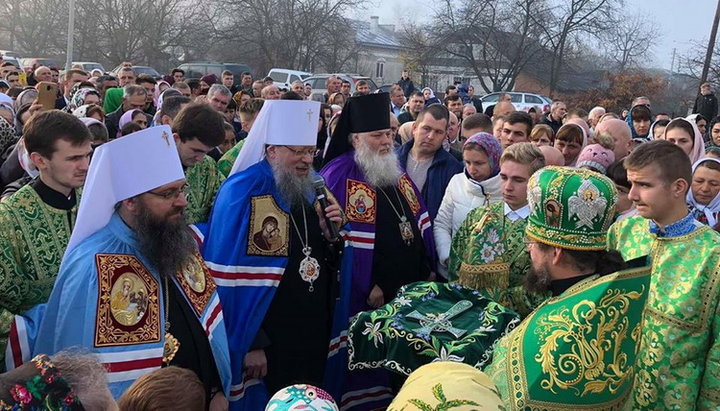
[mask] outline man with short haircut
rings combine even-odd
[[[501,141],[502,131],[505,119],[505,117],[501,116],[497,115],[499,116],[493,116],[492,118],[493,126],[493,130],[492,134],[499,140],[497,141]]]
[[[326,164],[321,172],[329,189],[338,201],[348,220],[349,228],[348,241],[354,245],[352,256],[352,285],[348,316],[382,306],[392,300],[401,286],[430,278],[435,266],[435,249],[430,220],[419,192],[407,174],[403,172],[393,148],[393,136],[390,128],[388,108],[390,102],[387,92],[351,97],[344,107],[325,154]],[[345,377],[332,382],[330,393],[345,404],[354,400],[358,391],[366,393],[362,409],[385,409],[392,396],[387,372],[367,371],[348,371]],[[441,120],[431,128],[434,136],[442,140],[447,122],[447,111],[443,106],[435,105],[445,114],[440,114]],[[422,113],[418,118],[422,123]]]
[[[535,172],[545,166],[544,158],[539,149],[530,143],[518,143],[506,149],[500,159],[500,176],[503,201],[495,204],[478,207],[469,213],[453,238],[449,256],[448,269],[448,281],[455,282],[488,294],[493,300],[517,312],[523,319],[544,299],[540,296],[528,293],[524,286],[526,274],[530,267],[530,257],[525,241],[525,228],[530,211],[527,198],[527,185],[530,178]],[[490,258],[485,253],[484,245],[492,242],[495,235],[503,239],[504,247]]]
[[[189,224],[193,224],[207,221],[212,206],[217,192],[225,178],[218,170],[215,160],[205,154],[224,141],[224,119],[222,114],[207,104],[193,103],[183,107],[173,121],[172,131],[187,181],[187,187],[186,196],[188,204],[185,213]]]
[[[221,81],[222,85],[226,87],[230,91],[232,95],[241,89],[240,86],[235,84],[234,74],[228,70],[224,70],[221,74]]]
[[[246,72],[241,73],[241,78],[240,89],[250,94],[251,96],[253,93],[253,82],[252,75],[251,73],[246,71]]]
[[[324,94],[324,102],[327,103],[330,96],[335,93],[339,92],[341,87],[342,81],[340,78],[334,75],[330,75],[326,80],[326,91]]]
[[[716,117],[718,113],[718,99],[714,94],[710,83],[706,82],[701,85],[699,93],[695,101],[692,112],[693,114],[697,113],[702,115],[708,122]]]
[[[265,86],[262,80],[257,80],[252,83],[252,94],[254,98],[260,98],[262,93],[262,91]]]
[[[118,81],[116,77],[112,75],[104,75],[97,78],[96,83],[96,88],[101,96],[101,101],[104,101],[106,91],[111,88],[118,88]]]
[[[462,123],[461,128],[461,136],[463,141],[480,132],[485,132],[493,135],[492,124],[492,120],[486,115],[482,113],[476,113],[465,118]]]
[[[279,100],[281,96],[281,93],[278,87],[273,84],[266,86],[261,90],[260,97],[264,99],[265,100]]]
[[[177,115],[184,106],[191,103],[192,101],[189,97],[185,96],[171,96],[164,99],[162,107],[159,113],[159,125],[167,125],[172,128],[174,120]]]
[[[455,94],[456,95],[449,95],[444,98],[444,104],[450,112],[454,113],[457,117],[459,121],[462,121],[462,116],[463,106],[461,97]]]
[[[630,152],[632,144],[632,132],[627,122],[619,119],[610,118],[606,118],[596,126],[595,135],[601,135],[606,134],[612,137],[614,144],[613,153],[617,162],[627,156]]]
[[[350,96],[351,85],[349,81],[343,79],[341,84],[341,88],[340,91],[343,95],[345,97],[345,101],[347,101],[347,100]]]
[[[502,101],[497,103],[494,107],[492,112],[492,116],[493,120],[497,117],[507,118],[512,112],[516,111],[514,106],[511,102],[507,101]]]
[[[590,111],[588,115],[588,123],[593,130],[594,130],[598,123],[600,119],[606,112],[605,108],[604,108],[600,106],[597,106],[590,110]]]
[[[184,81],[184,77],[185,73],[184,70],[178,68],[174,68],[171,72],[171,76],[173,79],[173,84],[177,82],[181,82]]]
[[[50,68],[45,66],[40,66],[35,69],[35,70],[33,74],[34,80],[37,82],[45,81],[50,82],[52,81],[52,74]]]
[[[633,107],[637,105],[644,105],[648,107],[649,109],[651,106],[650,100],[648,97],[644,96],[639,96],[641,97],[636,97],[632,102],[631,107]]]
[[[661,120],[665,120],[670,121],[671,119],[669,115],[669,114],[662,112],[656,114],[653,121],[656,122]]]
[[[551,106],[551,110],[549,114],[539,123],[542,124],[546,124],[552,128],[554,133],[557,133],[562,124],[563,119],[567,113],[567,108],[564,102],[560,101],[554,101]]]
[[[207,95],[207,101],[211,107],[220,113],[224,113],[232,97],[231,91],[225,86],[221,84],[213,84],[209,89]]]
[[[134,85],[137,77],[135,71],[130,67],[122,67],[118,73],[119,87],[124,87],[127,85]]]
[[[412,127],[413,138],[398,149],[398,160],[416,186],[420,190],[421,196],[428,210],[431,220],[435,219],[447,186],[453,175],[462,172],[464,165],[442,148],[445,139],[449,120],[449,112],[444,106],[436,105],[430,105],[421,112]]]
[[[455,114],[449,111],[449,118],[446,136],[446,142],[443,142],[443,148],[447,151],[455,158],[462,163],[463,162],[462,153],[462,147],[463,143],[460,134],[460,122]]]
[[[136,85],[127,85],[123,90],[122,104],[118,109],[113,112],[108,114],[105,119],[105,123],[108,130],[108,134],[110,139],[116,138],[119,128],[119,123],[120,119],[125,112],[129,110],[144,110],[147,99],[147,91],[142,86]],[[152,117],[146,113],[148,124],[152,121]]]
[[[545,164],[549,166],[565,166],[565,159],[562,152],[556,148],[552,146],[547,145],[543,145],[538,147],[543,154],[545,160]]]
[[[88,80],[89,76],[85,71],[77,69],[72,69],[67,71],[63,77],[63,80],[61,86],[64,94],[56,99],[55,108],[58,109],[64,109],[69,103],[72,97],[71,92],[74,86],[78,83],[83,82]]]
[[[498,99],[496,104],[489,105],[485,108],[484,113],[490,117],[492,118],[496,115],[494,110],[497,104],[498,103],[504,102],[511,103],[511,97],[509,94],[503,93],[498,96]],[[513,110],[511,111],[514,111],[514,107]]]
[[[368,82],[364,80],[358,80],[356,84],[356,94],[362,95],[366,95],[370,93]]]
[[[84,184],[92,151],[90,134],[84,123],[71,114],[55,110],[36,113],[24,126],[24,144],[31,161],[40,175],[0,204],[0,272],[1,310],[18,315],[38,304],[45,303],[50,295],[64,253],[74,226],[78,208],[78,189]],[[0,326],[0,334],[5,337],[8,331],[5,321]],[[0,342],[4,349],[4,338]]]
[[[390,94],[390,99],[391,101],[390,106],[390,110],[393,115],[397,118],[400,114],[405,103],[405,97],[402,90],[400,86],[396,85],[391,86],[389,94]]]
[[[516,143],[525,142],[529,142],[529,136],[533,126],[533,122],[531,117],[527,112],[515,111],[506,116],[503,125],[500,142],[504,149]]]
[[[155,88],[157,81],[151,76],[147,74],[140,74],[136,80],[136,84],[142,86],[146,91],[146,104],[143,110],[146,114],[154,115],[157,110],[154,103],[154,96]]]
[[[304,89],[304,85],[302,81],[300,80],[296,80],[292,82],[291,87],[291,91],[297,94],[305,99]]]
[[[192,97],[192,92],[190,87],[187,83],[183,82],[175,82],[172,87],[179,91],[184,96],[190,98]]]
[[[401,79],[396,83],[402,88],[405,98],[410,98],[411,94],[415,91],[415,86],[411,79],[410,79],[408,70],[404,69],[401,74]]]
[[[415,121],[418,115],[424,107],[425,101],[422,92],[415,91],[410,94],[409,100],[407,104],[407,111],[402,112],[397,118],[400,125],[410,121]]]
[[[445,97],[458,95],[457,94],[457,87],[454,85],[450,85],[446,87],[445,92]]]
[[[238,110],[238,116],[240,120],[242,130],[245,136],[248,135],[264,103],[264,99],[259,99],[253,98],[241,104]],[[245,143],[245,138],[242,138],[231,148],[226,152],[223,155],[217,163],[218,170],[226,177],[228,177],[238,156],[240,151]]]
[[[681,148],[664,140],[655,140],[636,147],[624,161],[628,180],[632,185],[627,197],[635,204],[639,215],[622,220],[612,226],[608,234],[608,248],[619,251],[626,260],[647,256],[652,258],[651,291],[643,314],[642,343],[639,350],[634,379],[635,387],[630,403],[633,409],[647,409],[659,404],[679,409],[716,409],[720,404],[717,393],[720,389],[720,364],[717,360],[720,355],[720,341],[717,337],[719,319],[716,312],[720,296],[720,235],[709,227],[697,221],[689,211],[686,202],[686,195],[692,183],[691,161]]]
[[[7,82],[10,88],[17,87],[22,87],[22,86],[19,80],[19,72],[17,71],[9,71],[5,76],[4,80]]]

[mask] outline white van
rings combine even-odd
[[[312,75],[312,73],[301,71],[278,68],[272,68],[269,72],[267,76],[272,78],[274,83],[278,88],[283,89],[290,90],[291,85],[294,81],[299,80],[304,82],[304,80]]]

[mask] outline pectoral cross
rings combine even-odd
[[[165,131],[162,132],[162,137],[166,142],[167,145],[170,146],[169,140],[169,136],[167,132]]]
[[[311,122],[312,120],[313,111],[310,109],[308,109],[307,113],[306,113],[308,117],[308,121]]]
[[[417,310],[410,313],[405,317],[419,321],[421,327],[411,330],[416,333],[428,335],[433,332],[448,332],[459,338],[467,332],[452,326],[451,319],[466,311],[472,307],[472,302],[465,300],[461,300],[444,313],[434,314],[420,314]]]

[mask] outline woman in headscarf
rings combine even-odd
[[[105,113],[103,109],[99,105],[93,104],[87,104],[79,107],[71,113],[76,117],[81,118],[93,118],[104,123],[105,119]]]
[[[172,87],[171,86],[167,81],[161,80],[156,83],[153,94],[153,100],[154,104],[158,111],[160,110],[159,103],[160,96],[161,96],[164,91]]]
[[[705,117],[700,114],[696,113],[688,116],[685,119],[689,121],[694,122],[704,139],[706,138],[706,133],[707,129],[708,121]]]
[[[433,90],[428,87],[426,87],[422,89],[422,91],[425,101],[425,107],[426,107],[432,104],[441,104],[441,102],[434,94]]]
[[[74,110],[83,105],[100,104],[101,98],[100,93],[94,89],[88,88],[82,88],[74,93],[68,106],[68,112],[72,113]]]
[[[138,109],[126,111],[121,117],[118,124],[118,132],[115,138],[121,137],[122,135],[121,131],[126,124],[133,122],[139,125],[143,129],[148,127],[147,121],[147,117],[143,111]]]
[[[666,126],[668,125],[670,120],[665,119],[661,119],[653,122],[650,128],[650,132],[647,139],[651,141],[657,139],[664,139],[664,135]]]
[[[664,139],[678,145],[689,157],[692,164],[705,157],[704,141],[702,136],[695,123],[682,118],[675,118],[666,126]]]
[[[693,171],[691,187],[687,194],[687,200],[690,211],[698,221],[711,227],[717,231],[720,231],[720,160],[713,158],[704,158],[693,164]]]
[[[631,129],[632,139],[638,143],[650,141],[648,137],[650,132],[651,118],[651,110],[645,105],[637,105],[632,107],[626,118],[626,121]]]
[[[434,222],[434,236],[440,264],[440,272],[446,271],[453,237],[469,212],[475,208],[485,205],[493,204],[502,201],[499,172],[502,149],[499,142],[492,134],[481,132],[472,136],[464,142],[462,154],[465,165],[464,171],[451,178]]]
[[[115,111],[121,106],[123,94],[124,92],[122,88],[113,88],[106,90],[103,108],[106,114],[109,114]]]

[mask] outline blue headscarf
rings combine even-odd
[[[636,110],[647,110],[648,114],[649,120],[652,120],[652,115],[649,107],[645,105],[637,105],[632,107],[627,116],[626,121],[629,126],[631,130],[633,140],[637,140],[639,142],[645,142],[649,141],[649,132],[651,129],[650,127],[647,134],[643,135],[639,135],[635,129],[633,125],[633,112]]]

